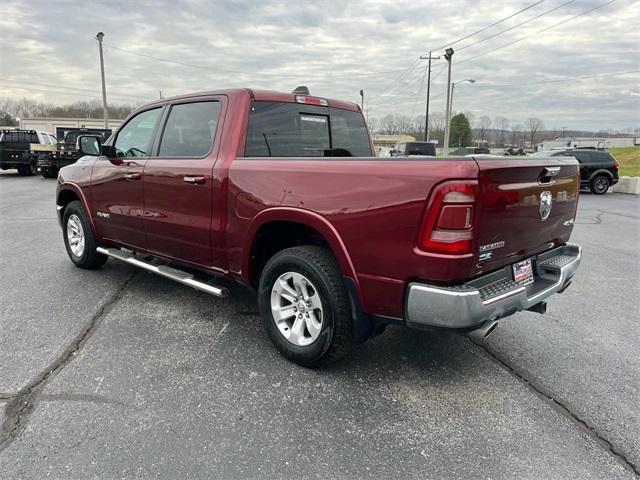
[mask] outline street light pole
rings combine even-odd
[[[454,88],[456,84],[465,83],[463,82],[475,83],[475,79],[467,79],[456,82],[452,82],[451,85],[450,92],[451,90],[450,97],[450,103],[448,107],[449,115],[452,111],[453,103],[454,92]]]
[[[427,87],[426,96],[426,102],[425,125],[424,140],[428,142],[429,140],[429,112],[430,94],[430,90],[431,70],[432,60],[436,60],[440,58],[439,56],[433,58],[430,51],[428,56],[420,56],[420,59],[428,59]]]
[[[451,115],[450,107],[451,79],[452,57],[455,51],[451,48],[447,48],[445,51],[444,57],[448,64],[447,96],[446,99],[446,111],[445,136],[444,140],[443,153],[445,156],[448,155],[449,144],[450,128],[450,113]]]
[[[363,89],[360,89],[359,94],[360,92],[361,100],[361,110],[364,114],[364,93]]]
[[[104,32],[98,32],[95,38],[98,40],[99,46],[99,53],[101,73],[102,90],[103,104],[104,124],[104,128],[108,130],[108,114],[106,93],[105,74],[104,68],[103,49],[103,43]]]

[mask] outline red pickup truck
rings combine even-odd
[[[269,337],[286,357],[307,367],[328,363],[393,323],[415,328],[445,328],[485,336],[493,330],[497,320],[522,310],[545,311],[545,298],[567,288],[580,261],[581,247],[567,243],[573,228],[580,184],[578,164],[574,158],[520,159],[493,157],[413,157],[373,158],[371,138],[358,105],[309,95],[303,88],[290,93],[239,89],[194,94],[156,101],[135,111],[102,146],[96,137],[80,137],[83,159],[59,171],[56,205],[69,258],[80,268],[98,268],[109,256],[220,297],[229,292],[215,283],[216,276],[230,277],[257,291],[260,311]]]

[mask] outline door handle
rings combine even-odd
[[[129,173],[125,174],[125,179],[128,180],[141,180],[142,176],[141,174],[136,172],[137,173]]]
[[[184,182],[185,182],[190,184],[199,185],[205,184],[206,180],[204,176],[184,176],[183,178]]]

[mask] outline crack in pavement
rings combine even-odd
[[[640,220],[640,217],[637,217],[620,213],[601,210],[596,210],[600,213],[594,216],[593,221],[576,221],[575,224],[578,225],[598,225],[603,222],[602,217],[604,215],[612,215],[634,220]]]
[[[589,425],[585,420],[571,410],[563,403],[553,397],[552,393],[542,386],[534,381],[527,378],[512,366],[503,358],[489,349],[487,346],[473,339],[468,337],[471,342],[477,346],[483,351],[494,361],[503,367],[511,374],[533,391],[559,413],[568,418],[595,440],[600,446],[609,451],[620,464],[640,478],[640,468],[627,458],[624,452],[620,451],[617,447],[594,428]]]
[[[40,391],[51,379],[68,365],[97,329],[103,319],[123,296],[126,289],[132,282],[139,271],[134,271],[114,293],[109,297],[80,332],[66,348],[47,368],[28,384],[15,394],[11,395],[7,398],[8,402],[5,408],[6,417],[0,427],[0,453],[6,449],[24,430],[29,417],[33,413]]]

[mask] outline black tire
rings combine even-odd
[[[63,219],[63,237],[66,249],[70,259],[78,267],[84,269],[95,269],[101,267],[108,259],[108,257],[96,251],[98,244],[92,229],[85,209],[80,201],[73,201],[68,204],[64,210]],[[72,250],[67,233],[69,219],[73,216],[79,220],[83,230],[84,240],[84,249],[78,257]]]
[[[331,252],[324,248],[316,246],[300,246],[286,249],[275,254],[267,263],[261,274],[258,293],[259,306],[266,330],[270,338],[282,355],[293,362],[306,367],[315,367],[329,364],[346,355],[353,348],[351,309],[348,294],[343,281],[342,275]],[[322,305],[322,318],[320,332],[314,342],[306,346],[295,345],[285,338],[277,326],[272,313],[271,304],[272,288],[280,276],[288,272],[293,272],[303,275],[315,286]]]
[[[40,169],[42,177],[45,178],[57,178],[58,169],[54,167],[41,167]]]
[[[606,175],[602,174],[594,177],[591,181],[589,185],[591,193],[597,195],[601,195],[606,194],[608,190],[611,185],[611,179]]]

